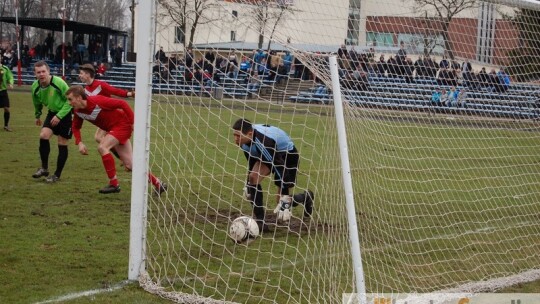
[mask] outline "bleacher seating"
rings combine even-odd
[[[436,88],[450,88],[437,85],[436,79],[430,78],[415,79],[412,83],[408,83],[402,78],[378,77],[369,77],[369,89],[365,91],[359,91],[347,89],[342,92],[344,99],[357,106],[404,110],[425,111],[503,117],[535,119],[540,118],[540,85],[516,83],[510,86],[507,92],[502,93],[490,92],[486,90],[467,90],[466,107],[462,108],[431,105],[431,95]],[[184,67],[180,66],[176,69],[169,71],[167,82],[154,73],[152,89],[156,93],[192,95],[203,96],[216,96],[221,93],[224,97],[239,98],[257,98],[262,91],[273,88],[276,82],[263,77],[256,87],[249,89],[247,85],[248,81],[246,74],[240,73],[236,78],[232,78],[222,73],[219,74],[219,82],[210,81],[203,85],[197,82],[185,81]],[[125,64],[120,67],[112,67],[102,79],[114,86],[128,90],[135,90],[136,64]],[[314,104],[329,104],[333,102],[333,96],[326,90],[322,93],[314,88],[307,91],[301,91],[288,98],[292,102]],[[32,69],[25,69],[22,74],[23,84],[31,84],[36,79]],[[66,75],[66,81],[71,84],[80,84],[78,77],[78,71],[73,70]],[[51,75],[61,75],[61,64],[49,63],[51,67]],[[457,89],[464,89],[458,85]]]
[[[404,79],[400,78],[372,77],[369,82],[369,89],[365,91],[358,91],[347,89],[341,92],[344,99],[357,106],[404,110],[425,111],[501,117],[535,119],[540,118],[539,93],[540,86],[517,84],[511,85],[507,92],[501,93],[491,92],[484,90],[467,90],[466,107],[434,106],[431,101],[431,95],[436,88],[441,88],[449,89],[450,87],[440,87],[434,79],[423,79],[407,84]],[[332,102],[333,98],[332,93],[317,94],[314,87],[308,91],[300,92],[296,95],[289,97],[289,101],[303,103],[318,103],[327,104]],[[458,85],[457,89],[464,89]]]

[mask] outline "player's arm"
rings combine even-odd
[[[112,95],[122,97],[131,97],[133,96],[132,92],[129,92],[125,90],[118,88],[115,87],[105,82],[104,82],[100,85]]]
[[[12,71],[9,69],[7,69],[6,80],[7,83],[10,89],[13,89],[14,79]]]
[[[83,119],[78,116],[79,115],[74,115],[72,123],[72,129],[73,135],[75,139],[75,143],[78,147],[80,153],[84,155],[88,155],[88,151],[87,148],[82,141],[81,130],[83,122]]]
[[[38,95],[39,89],[37,86],[35,89],[33,87],[32,94],[32,100],[34,107],[35,112],[34,112],[36,120],[36,125],[40,126],[41,125],[41,121],[40,118],[42,114],[43,105]]]

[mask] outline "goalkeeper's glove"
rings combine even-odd
[[[292,215],[291,210],[292,200],[291,196],[287,195],[283,195],[282,197],[281,195],[279,202],[276,207],[274,211],[275,215],[277,212],[277,219],[280,221],[287,222],[291,219]]]

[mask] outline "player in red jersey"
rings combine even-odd
[[[105,187],[98,191],[105,194],[120,192],[120,188],[116,174],[115,162],[110,150],[115,148],[124,164],[126,170],[130,171],[132,167],[132,148],[130,140],[133,130],[134,118],[134,114],[129,104],[122,100],[98,95],[94,96],[87,96],[82,86],[75,85],[69,88],[66,93],[66,97],[73,108],[74,115],[72,128],[75,139],[75,143],[78,147],[81,154],[88,155],[88,149],[82,141],[80,130],[84,120],[87,120],[101,129],[106,132],[98,147],[104,167],[109,178],[109,184]],[[155,190],[159,195],[166,190],[166,185],[153,175],[154,174],[148,173],[149,180],[155,188]]]
[[[93,96],[100,95],[108,97],[114,96],[123,97],[134,97],[135,93],[115,87],[111,85],[104,81],[98,80],[95,79],[96,72],[92,64],[84,64],[79,67],[79,78],[84,85],[84,89],[87,96]],[[98,128],[96,131],[94,138],[98,145],[106,134],[104,130]],[[111,151],[117,158],[121,159],[114,149]]]

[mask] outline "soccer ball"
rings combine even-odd
[[[248,238],[256,238],[259,234],[259,228],[255,220],[248,216],[241,216],[233,220],[229,228],[229,235],[231,239],[237,243],[245,242]]]

